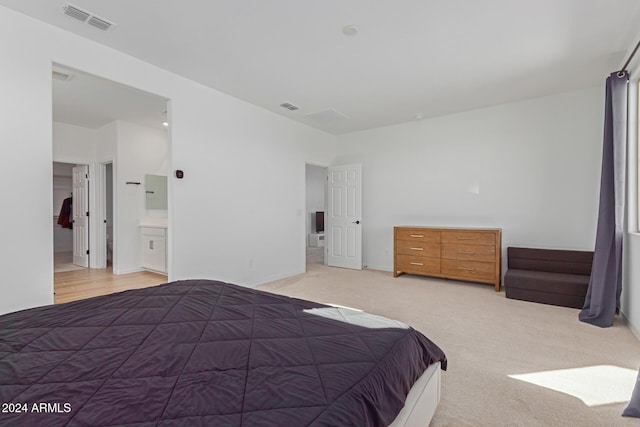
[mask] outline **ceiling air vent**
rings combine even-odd
[[[117,25],[93,14],[68,3],[64,3],[62,7],[63,13],[68,16],[75,19],[92,26],[103,31],[107,31],[111,29]]]
[[[63,6],[63,13],[68,16],[81,21],[84,22],[92,15],[72,5],[65,3]]]
[[[280,105],[280,106],[291,111],[294,111],[299,109],[299,107],[290,103],[286,102],[281,104]]]
[[[104,31],[108,31],[112,26],[113,24],[107,21],[102,19],[92,15],[86,23],[97,28]]]

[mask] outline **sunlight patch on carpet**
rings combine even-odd
[[[573,396],[581,400],[588,406],[596,406],[629,401],[632,392],[636,381],[637,371],[612,365],[599,365],[587,367],[537,372],[518,375],[507,375],[511,378],[523,381]]]

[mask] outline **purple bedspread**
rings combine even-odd
[[[430,364],[439,361],[446,370],[446,355],[433,343],[414,329],[388,328],[372,329],[322,317],[304,310],[327,307],[319,304],[210,280],[189,280],[58,305],[41,307],[0,316],[0,426],[236,426],[382,426],[390,423],[403,406],[405,397],[414,382]]]

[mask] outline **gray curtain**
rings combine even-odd
[[[588,289],[584,305],[578,317],[581,321],[602,327],[608,327],[613,325],[615,314],[619,311],[622,282],[622,243],[624,230],[625,182],[627,125],[627,97],[629,76],[626,71],[621,73],[615,72],[608,77],[606,83],[606,97],[599,209],[593,265]]]

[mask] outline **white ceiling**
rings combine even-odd
[[[628,51],[637,42],[640,4],[638,0],[365,0],[73,0],[71,4],[117,24],[115,29],[105,33],[61,14],[62,0],[0,0],[0,4],[96,41],[275,112],[335,134],[411,121],[418,115],[430,117],[596,85],[602,85],[606,76],[621,66]],[[332,109],[348,118],[324,122],[308,116]],[[341,30],[346,25],[359,25],[360,33],[354,37],[345,36]],[[288,111],[278,106],[285,101],[300,106],[298,111]]]
[[[66,74],[71,77],[67,80],[53,79],[53,121],[96,129],[116,120],[123,120],[159,129],[166,129],[161,123],[167,120],[166,99],[158,96],[101,78],[64,67],[54,65],[53,70]]]

